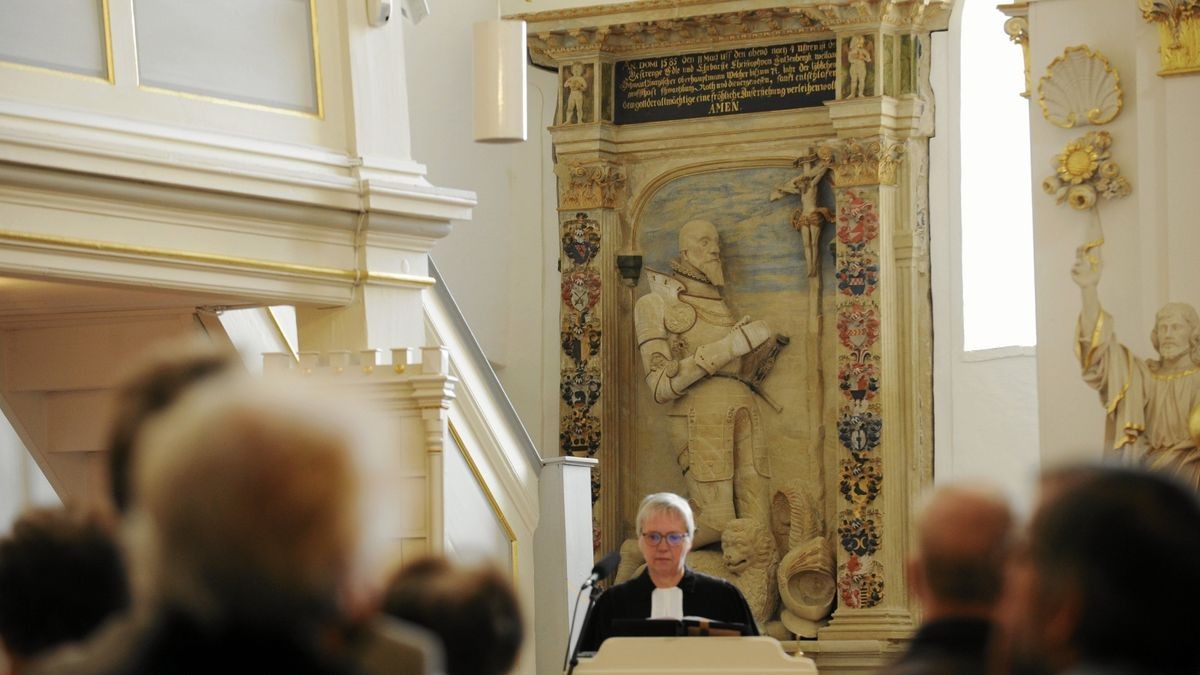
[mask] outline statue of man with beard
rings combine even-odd
[[[697,526],[693,548],[720,541],[726,523],[736,518],[750,518],[764,524],[769,524],[769,464],[755,394],[770,402],[758,387],[787,337],[777,336],[771,345],[771,332],[764,320],[736,319],[720,293],[724,285],[717,228],[709,221],[691,220],[679,232],[679,257],[671,263],[673,275],[647,269],[651,292],[639,298],[635,306],[635,329],[648,384],[656,403],[670,405],[667,413],[673,452],[677,452]]]
[[[1159,359],[1146,359],[1135,356],[1129,348],[1115,338],[1113,318],[1102,309],[1097,289],[1102,271],[1101,248],[1084,246],[1078,249],[1072,276],[1081,289],[1082,307],[1076,337],[1083,378],[1087,384],[1098,391],[1107,414],[1106,431],[1106,451],[1124,460],[1173,473],[1195,489],[1200,490],[1200,451],[1193,427],[1200,415],[1200,317],[1192,306],[1184,303],[1168,303],[1159,310],[1151,334],[1151,343],[1158,353]]]

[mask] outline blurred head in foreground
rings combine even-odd
[[[0,645],[7,654],[12,673],[20,673],[26,661],[60,645],[77,641],[87,636],[105,620],[126,609],[129,598],[125,574],[118,548],[108,527],[94,516],[59,508],[30,510],[17,520],[10,535],[0,540]]]
[[[1010,548],[1013,520],[1007,500],[996,490],[976,485],[948,485],[939,488],[929,496],[917,517],[918,544],[908,567],[909,580],[924,608],[925,620],[929,621],[948,616],[972,616],[990,619],[1001,591],[1006,557]]]
[[[459,568],[440,558],[428,558],[406,565],[388,584],[383,609],[389,615],[429,629],[441,638],[446,656],[446,675],[499,675],[509,672],[515,663],[524,635],[519,605],[510,581],[494,568]]]
[[[186,339],[169,341],[161,344],[133,367],[117,390],[115,412],[108,443],[109,481],[112,500],[117,512],[123,514],[128,511],[132,500],[132,479],[134,472],[136,441],[145,424],[156,415],[163,412],[194,386],[215,376],[242,373],[241,363],[233,351],[219,346],[204,338],[192,337]]]
[[[194,387],[179,402],[151,420],[139,438],[134,486],[137,494],[130,526],[135,583],[153,602],[179,609],[202,623],[264,623],[314,629],[347,611],[347,605],[361,598],[375,545],[384,541],[377,528],[388,528],[381,487],[391,474],[387,466],[387,424],[351,398],[319,395],[299,382],[217,381]]]
[[[1010,565],[1007,588],[999,610],[1000,624],[996,650],[996,673],[1060,673],[1075,668],[1101,668],[1108,672],[1197,673],[1200,669],[1200,622],[1179,618],[1179,609],[1200,605],[1200,504],[1195,493],[1168,477],[1130,468],[1107,466],[1086,466],[1052,470],[1043,475],[1039,500],[1026,537]]]

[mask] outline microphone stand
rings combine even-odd
[[[583,632],[589,625],[590,618],[593,610],[595,601],[604,591],[593,581],[590,591],[588,603],[581,629],[580,635],[576,640],[566,675],[572,675],[573,672],[579,661],[579,642],[583,636]]]

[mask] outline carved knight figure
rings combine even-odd
[[[679,258],[672,263],[673,275],[647,270],[651,291],[636,301],[635,327],[648,385],[657,403],[670,405],[667,415],[673,447],[683,474],[698,528],[693,542],[696,548],[719,541],[727,522],[739,517],[769,524],[768,453],[763,439],[756,396],[778,410],[760,387],[786,337],[772,335],[764,320],[736,319],[721,294],[724,283],[717,230],[711,222],[693,219],[679,230]]]
[[[1112,317],[1101,308],[1097,288],[1102,269],[1099,246],[1079,248],[1071,275],[1082,291],[1082,309],[1077,330],[1077,348],[1085,382],[1098,391],[1107,412],[1106,441],[1108,451],[1127,461],[1141,463],[1153,469],[1173,472],[1194,488],[1200,489],[1200,451],[1189,429],[1189,418],[1200,403],[1200,319],[1192,306],[1181,303],[1167,303],[1157,313],[1151,340],[1160,357],[1155,361],[1137,357],[1115,338]]]

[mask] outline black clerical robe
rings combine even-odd
[[[596,651],[604,640],[611,635],[613,621],[620,619],[645,619],[651,616],[651,594],[656,589],[647,570],[640,575],[605,591],[596,601],[593,610],[580,635],[578,652]],[[695,616],[717,621],[746,624],[749,634],[757,635],[758,631],[751,609],[740,591],[728,581],[686,569],[678,585],[683,593],[683,612],[685,616]]]

